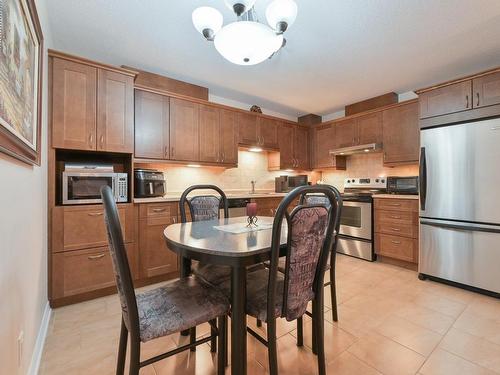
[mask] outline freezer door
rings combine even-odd
[[[500,118],[431,129],[421,130],[420,192],[421,196],[421,217],[445,219],[486,223],[500,223],[500,200],[498,196],[500,181]]]
[[[421,219],[420,231],[419,272],[428,275],[490,291],[500,294],[500,274],[499,270],[500,258],[500,226],[485,226],[473,224],[446,221]]]

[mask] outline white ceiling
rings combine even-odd
[[[129,65],[208,87],[215,95],[255,104],[292,116],[309,113],[326,114],[339,110],[347,104],[392,91],[400,93],[500,65],[500,0],[297,0],[299,11],[296,22],[286,34],[288,45],[276,57],[259,65],[248,67],[233,65],[222,58],[213,47],[198,34],[191,23],[191,13],[197,6],[210,5],[222,10],[225,24],[234,20],[234,16],[225,6],[223,0],[45,0],[48,5],[49,20],[54,42],[53,48],[116,65]],[[265,7],[271,0],[257,0],[256,9],[261,19],[265,20]]]

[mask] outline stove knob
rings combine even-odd
[[[385,180],[383,179],[380,181],[383,183],[385,183]]]
[[[378,183],[379,183],[379,179],[376,179],[375,182]]]

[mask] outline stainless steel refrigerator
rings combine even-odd
[[[496,293],[500,293],[500,118],[421,130],[420,191],[420,240],[419,273],[423,276],[432,276]]]

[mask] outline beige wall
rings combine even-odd
[[[46,155],[47,143],[47,63],[45,52],[44,61],[44,92],[42,146],[43,154],[41,167],[31,167],[0,154],[0,349],[1,374],[27,374],[43,313],[47,304],[47,159]],[[45,39],[46,46],[51,44],[50,33],[46,26],[46,16],[43,1],[37,1]],[[17,339],[21,331],[25,332],[21,363],[18,368]]]
[[[366,154],[354,155],[347,157],[346,171],[326,171],[322,173],[322,180],[326,183],[330,184],[342,189],[344,180],[348,177],[354,178],[361,177],[374,177],[397,176],[414,176],[418,175],[418,164],[394,167],[383,167],[383,153],[375,153],[373,154]]]
[[[239,150],[238,161],[238,167],[229,169],[210,167],[194,168],[183,166],[170,166],[154,165],[155,168],[161,170],[165,173],[167,181],[167,192],[172,193],[181,192],[191,185],[198,184],[215,184],[225,190],[240,190],[249,191],[251,188],[251,180],[256,181],[256,190],[274,190],[275,187],[274,182],[275,177],[282,175],[293,175],[298,173],[280,171],[278,172],[272,172],[268,171],[268,164],[267,153],[263,152],[261,153]],[[318,174],[309,172],[309,179],[315,182],[317,178]]]

